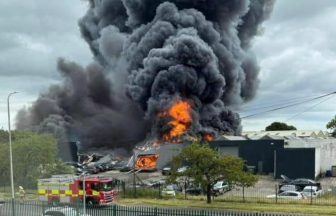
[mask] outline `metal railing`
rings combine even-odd
[[[87,209],[87,216],[156,216],[226,216],[297,216],[294,214],[269,213],[261,212],[252,212],[224,211],[198,209],[174,208],[164,208],[141,206],[126,206],[112,205],[114,206],[100,207],[95,208],[93,207]],[[15,201],[15,212],[17,216],[41,216],[50,211],[56,212],[57,211],[65,213],[64,215],[71,216],[82,216],[83,207],[80,203],[76,204],[59,206],[55,207],[47,204],[36,201]],[[11,216],[11,201],[6,202],[0,204],[0,216]],[[57,214],[53,213],[56,215],[60,215],[62,214]]]

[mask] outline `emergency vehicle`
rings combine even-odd
[[[73,176],[68,176],[62,175],[60,176],[53,176],[48,179],[40,179],[38,182],[38,190],[39,200],[44,202],[53,203],[75,203],[83,200],[84,191],[83,190],[83,180],[85,183],[85,191],[86,197],[85,197],[87,205],[107,205],[112,204],[115,199],[116,199],[117,193],[114,187],[113,179],[105,177],[89,176],[85,177],[85,182],[83,177]]]

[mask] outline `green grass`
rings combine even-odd
[[[204,200],[190,199],[192,200],[170,199],[147,199],[143,198],[141,199],[119,199],[117,204],[126,205],[142,205],[164,207],[192,208],[212,209],[225,210],[229,210],[251,212],[260,212],[293,213],[297,213],[307,215],[336,215],[336,206],[322,206],[303,204],[279,204],[247,202],[244,203],[240,202],[233,202],[215,201],[211,204],[207,204]]]
[[[10,199],[11,197],[11,188],[9,187],[1,187],[0,190],[0,200],[3,199]],[[25,189],[26,193],[26,200],[36,200],[38,198],[37,191],[36,189]],[[18,198],[19,198],[19,195],[17,189],[15,192],[15,197]]]

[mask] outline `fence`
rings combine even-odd
[[[270,203],[283,204],[296,204],[323,205],[336,205],[336,184],[322,184],[322,190],[318,194],[310,193],[306,194],[302,197],[284,197],[280,195],[278,184],[273,184],[262,182],[252,187],[244,188],[235,186],[226,191],[224,191],[220,194],[213,196],[213,199],[217,201],[242,202]],[[172,198],[162,194],[162,190],[167,186],[163,184],[156,184],[155,186],[137,185],[121,183],[117,188],[120,197],[125,198],[157,198],[155,199]],[[182,199],[200,199],[204,200],[205,198],[204,192],[195,190],[193,194],[187,193],[186,194],[183,186],[175,186],[180,189],[176,191],[176,196],[173,198]],[[200,194],[196,195],[195,196],[195,192]]]
[[[91,216],[296,216],[293,214],[261,213],[257,212],[248,213],[248,212],[219,211],[211,210],[189,209],[183,209],[150,207],[140,206],[122,206],[115,205],[107,207],[91,208],[87,208],[87,214]],[[72,216],[82,216],[83,210],[83,206],[80,204],[69,206],[59,206],[57,207],[49,206],[44,203],[33,201],[28,201],[22,202],[16,201],[15,203],[14,201],[15,213],[16,216],[40,216],[45,215],[60,216],[64,214],[56,213],[57,211],[67,213],[63,215]],[[8,201],[0,204],[0,216],[12,216],[12,202]],[[54,214],[44,214],[53,211]]]

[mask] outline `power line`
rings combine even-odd
[[[278,103],[274,103],[270,105],[266,105],[267,104],[271,104],[269,103],[258,104],[259,106],[249,107],[243,107],[243,112],[248,112],[262,109],[275,107],[282,106],[293,103],[298,100],[311,98],[315,98],[317,96],[302,96],[304,97],[299,97],[288,99],[278,101]],[[265,106],[264,106],[259,107],[264,104]],[[244,110],[245,109],[247,110]]]
[[[311,99],[300,102],[295,103],[283,106],[282,106],[272,109],[261,112],[256,113],[242,117],[240,118],[243,119],[248,118],[260,115],[267,113],[272,112],[279,110],[280,110],[295,106],[305,103],[309,102],[326,97],[331,95],[336,94],[336,90],[335,92],[330,92],[332,93],[325,94],[321,96],[316,97]]]
[[[294,115],[289,118],[285,120],[288,121],[295,118],[296,117],[304,113],[313,109],[319,105],[333,98],[334,98],[335,95],[331,95],[331,96],[315,104],[300,112],[295,114],[296,115]]]

